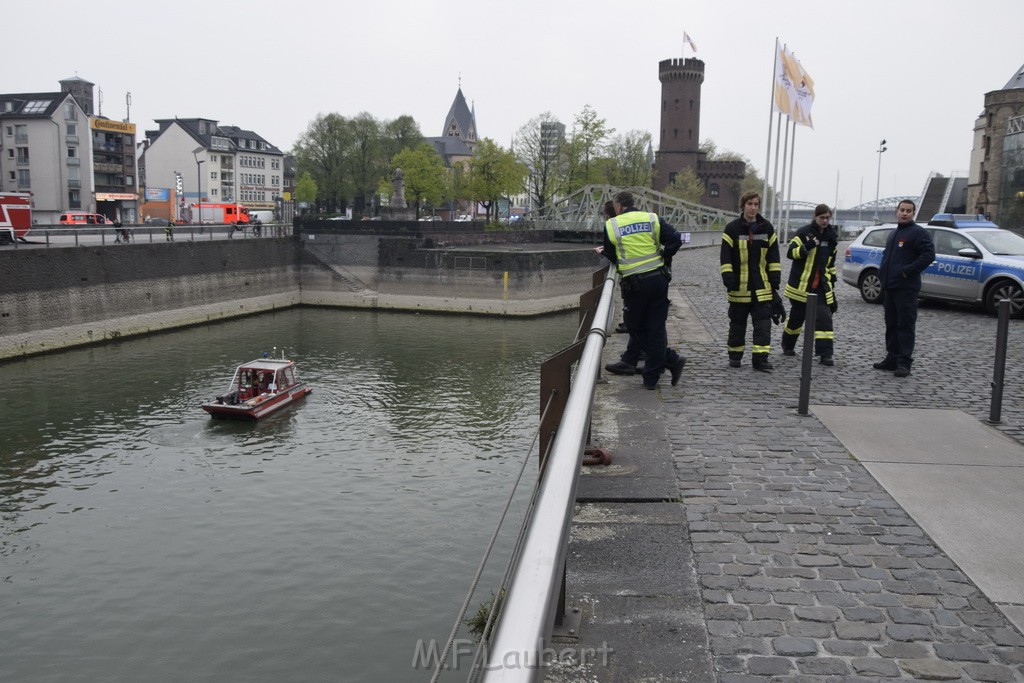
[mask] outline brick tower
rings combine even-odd
[[[739,184],[745,174],[745,164],[740,161],[706,161],[706,154],[699,149],[700,135],[701,86],[704,80],[705,66],[702,60],[695,58],[674,58],[659,62],[659,77],[662,87],[659,148],[656,154],[653,187],[657,190],[663,189],[674,180],[676,173],[685,168],[691,168],[705,184],[705,193],[700,203],[715,207],[735,211],[739,195]]]

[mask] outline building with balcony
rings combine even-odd
[[[134,222],[138,218],[135,161],[135,125],[127,122],[112,121],[93,113],[93,83],[78,77],[60,80],[61,92],[0,95],[0,190],[30,192],[33,196],[33,220],[38,224],[56,224],[61,213],[72,210],[103,214],[113,221]]]
[[[33,222],[41,225],[56,224],[61,213],[70,210],[96,212],[92,171],[93,156],[90,142],[88,113],[70,91],[0,94],[0,191],[31,193],[33,198]]]
[[[140,162],[140,176],[146,191],[180,187],[174,219],[192,221],[192,206],[197,203],[239,203],[251,209],[280,210],[284,180],[284,153],[256,133],[236,126],[222,126],[215,120],[202,118],[186,119],[156,119],[158,129],[146,131]]]

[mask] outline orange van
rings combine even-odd
[[[59,224],[64,225],[80,224],[95,225],[105,225],[113,223],[104,216],[99,214],[78,212],[68,212],[60,215],[59,220]]]

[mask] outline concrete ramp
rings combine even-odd
[[[812,411],[941,548],[1018,627],[1024,629],[1024,516],[1024,446],[959,410],[813,406]]]

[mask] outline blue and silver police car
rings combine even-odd
[[[1024,316],[1024,238],[1012,232],[1002,229],[982,216],[947,214],[937,214],[925,227],[935,243],[936,259],[922,274],[921,298],[971,303],[981,305],[994,314],[1001,299],[1011,300],[1011,314],[1016,317]],[[883,224],[865,229],[846,250],[842,273],[843,282],[858,288],[864,301],[871,303],[882,303],[882,294],[878,272],[887,239],[895,228],[896,224]]]

